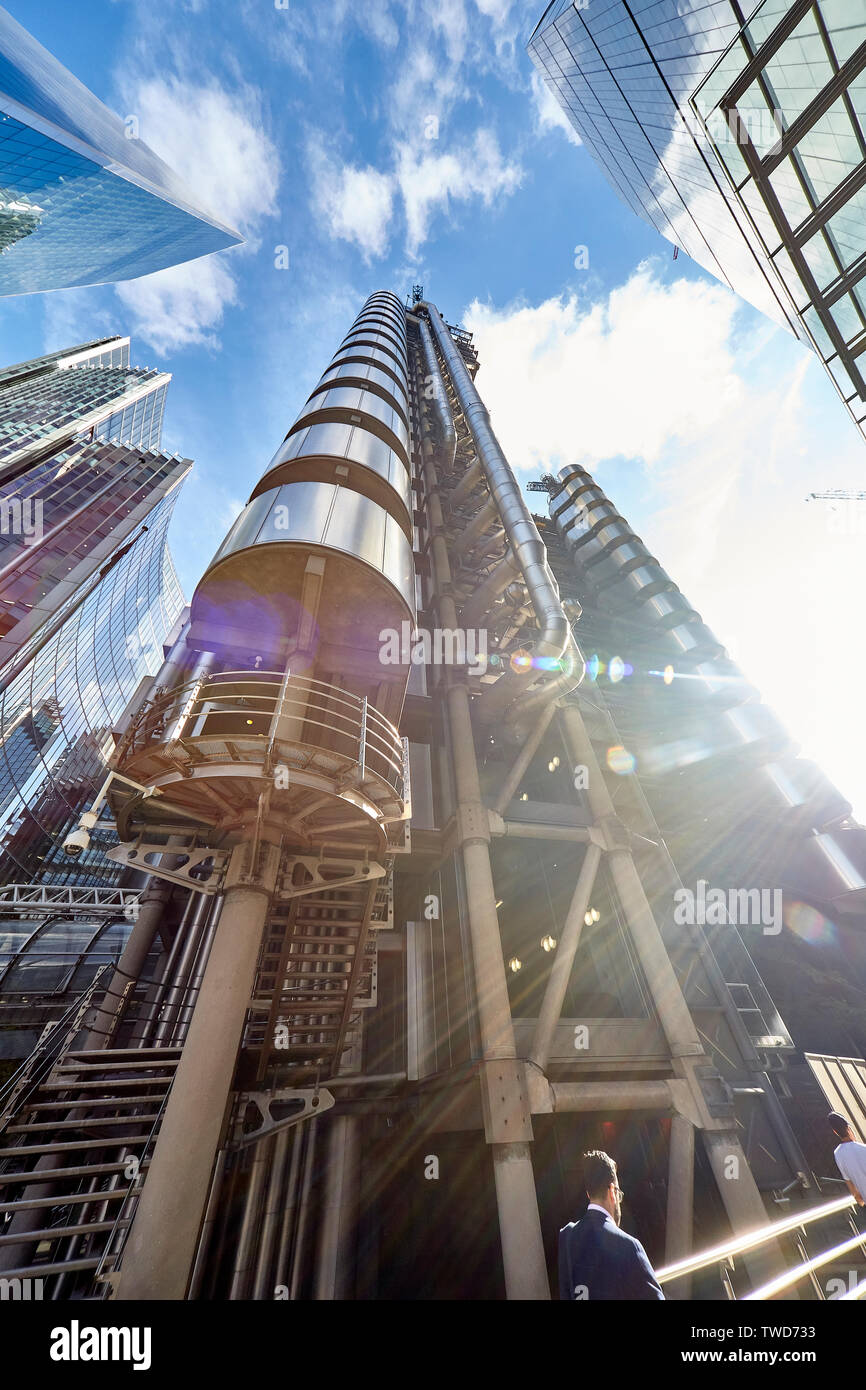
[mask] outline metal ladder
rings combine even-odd
[[[376,930],[390,925],[390,891],[387,880],[330,887],[274,904],[267,926],[243,1048],[258,1055],[257,1081],[288,1086],[306,1073],[327,1077],[337,1071],[343,1054],[356,1044],[362,1010],[376,1005]]]

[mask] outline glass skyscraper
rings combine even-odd
[[[90,852],[73,862],[62,855],[62,840],[103,777],[112,731],[142,676],[159,668],[164,642],[177,620],[184,602],[165,538],[179,487],[191,467],[190,461],[161,451],[161,430],[169,374],[130,366],[130,338],[117,335],[0,370],[0,848],[0,882],[112,883],[119,873],[101,853],[109,837],[97,831]]]
[[[0,9],[0,296],[131,279],[238,244],[239,235],[193,204],[182,180],[137,137],[137,132],[106,107],[4,11]]]
[[[736,0],[632,0],[592,0],[591,5],[552,0],[531,37],[528,51],[549,87],[616,191],[637,214],[743,297],[810,344],[820,356],[861,432],[866,431],[866,299],[861,284],[866,267],[866,9],[863,0],[764,0],[749,16]]]
[[[109,571],[45,643],[39,633],[32,641],[33,656],[9,684],[0,676],[0,882],[23,882],[111,884],[120,871],[104,858],[103,850],[115,841],[109,832],[94,832],[91,848],[74,861],[62,852],[63,839],[105,775],[106,758],[113,748],[111,733],[141,679],[157,670],[163,658],[163,644],[183,609],[183,596],[165,540],[179,485],[189,467],[178,467],[171,489],[160,499],[158,472],[165,462],[164,455],[147,455],[156,478],[146,525],[122,559]]]
[[[165,491],[188,465],[143,451],[159,450],[168,374],[129,366],[129,337],[115,337],[10,367],[0,373],[0,664],[8,660],[49,615],[57,611],[141,523],[154,505],[154,490]]]

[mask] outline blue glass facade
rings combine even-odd
[[[74,863],[61,853],[62,838],[103,777],[113,728],[143,675],[156,671],[162,659],[162,646],[184,603],[165,538],[179,487],[191,467],[189,460],[159,450],[168,374],[131,367],[129,338],[119,334],[0,370],[0,862],[0,881],[114,882],[117,870],[103,858],[99,833],[90,852]]]
[[[119,870],[104,859],[103,848],[112,841],[110,832],[95,832],[91,848],[75,861],[64,856],[61,842],[105,774],[105,758],[112,748],[111,733],[143,675],[156,672],[163,658],[163,643],[183,610],[183,597],[165,541],[179,484],[189,467],[165,456],[149,455],[154,497],[160,473],[175,480],[147,517],[147,529],[47,642],[32,638],[33,657],[0,695],[0,882],[113,883]]]
[[[860,354],[866,347],[866,304],[857,284],[866,270],[866,223],[863,216],[866,173],[866,6],[857,0],[764,0],[747,22],[736,0],[633,0],[592,0],[588,6],[553,0],[530,38],[529,52],[547,84],[616,191],[638,215],[747,300],[808,342],[820,354],[860,431],[866,430],[866,386]]]
[[[155,459],[134,450],[159,451],[169,374],[129,366],[129,338],[117,336],[7,368],[0,372],[0,667],[66,601],[140,524],[179,468],[178,460]]]
[[[206,212],[194,207],[183,184],[171,170],[137,138],[128,138],[126,126],[6,13],[0,10],[0,296],[134,278],[238,244],[241,238]]]

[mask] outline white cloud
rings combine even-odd
[[[681,280],[664,287],[647,268],[642,268],[623,286],[613,291],[604,302],[583,305],[576,295],[500,310],[474,302],[464,320],[476,336],[483,365],[485,400],[510,440],[513,463],[520,468],[547,469],[576,461],[590,467],[617,454],[656,463],[672,438],[687,443],[705,435],[737,402],[745,387],[734,371],[729,339],[738,302],[720,286]],[[701,337],[701,352],[692,349],[696,333]]]
[[[263,129],[257,98],[247,88],[230,92],[213,81],[196,84],[178,78],[152,77],[139,81],[128,97],[131,112],[138,116],[140,137],[179,175],[202,206],[246,236],[255,234],[263,218],[275,212],[280,169],[278,153]]]
[[[427,237],[432,216],[437,210],[448,211],[452,201],[461,202],[478,196],[487,207],[500,195],[508,195],[521,184],[522,170],[519,165],[503,159],[494,135],[489,129],[479,129],[471,145],[457,146],[441,154],[419,153],[418,147],[403,142],[397,149],[397,178],[404,203],[407,225],[407,253],[414,256]]]
[[[453,204],[480,197],[485,206],[491,206],[498,196],[510,194],[519,186],[524,172],[518,164],[504,160],[493,132],[482,127],[468,144],[461,143],[439,154],[436,142],[399,142],[395,147],[393,172],[341,163],[326,152],[321,134],[315,135],[308,144],[308,160],[312,175],[312,208],[323,220],[330,237],[356,243],[368,263],[387,254],[390,245],[395,201],[401,199],[406,219],[406,252],[413,259],[427,238],[434,214],[451,210]]]
[[[237,303],[239,298],[237,283],[225,259],[220,256],[209,256],[116,286],[116,292],[132,319],[129,331],[136,337],[146,340],[159,354],[164,355],[192,346],[204,346],[216,349],[220,345],[217,334],[225,309]]]
[[[583,143],[580,136],[568,119],[559,103],[544,80],[537,71],[533,71],[531,78],[531,92],[535,110],[535,127],[540,135],[552,130],[560,130],[572,144],[579,145]]]
[[[369,166],[362,168],[332,160],[325,151],[321,137],[313,137],[308,146],[308,159],[312,176],[312,200],[314,213],[323,215],[331,237],[356,243],[367,262],[386,253],[388,248],[388,230],[392,214],[393,194],[393,178]]]
[[[175,77],[145,77],[133,83],[127,94],[128,110],[138,116],[141,138],[181,177],[190,190],[191,201],[243,235],[253,245],[265,219],[276,212],[280,169],[279,157],[263,128],[256,96],[244,87],[229,91],[209,79],[198,84]],[[163,353],[198,344],[218,346],[217,331],[226,308],[238,302],[237,280],[224,252],[118,285],[116,294],[135,317],[134,332]]]

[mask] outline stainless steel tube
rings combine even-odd
[[[546,550],[518,483],[493,431],[487,411],[472,381],[461,355],[435,306],[429,303],[419,306],[427,312],[440,353],[447,367],[465,418],[472,432],[487,483],[529,592],[540,632],[534,650],[535,657],[557,661],[566,657],[573,641],[569,622],[562,605],[557,584],[548,564]],[[526,676],[510,672],[496,682],[482,698],[481,713],[486,718],[498,717],[516,700],[526,696]],[[571,662],[573,669],[556,677],[556,694],[561,695],[579,684],[583,674],[583,661],[579,658]]]

